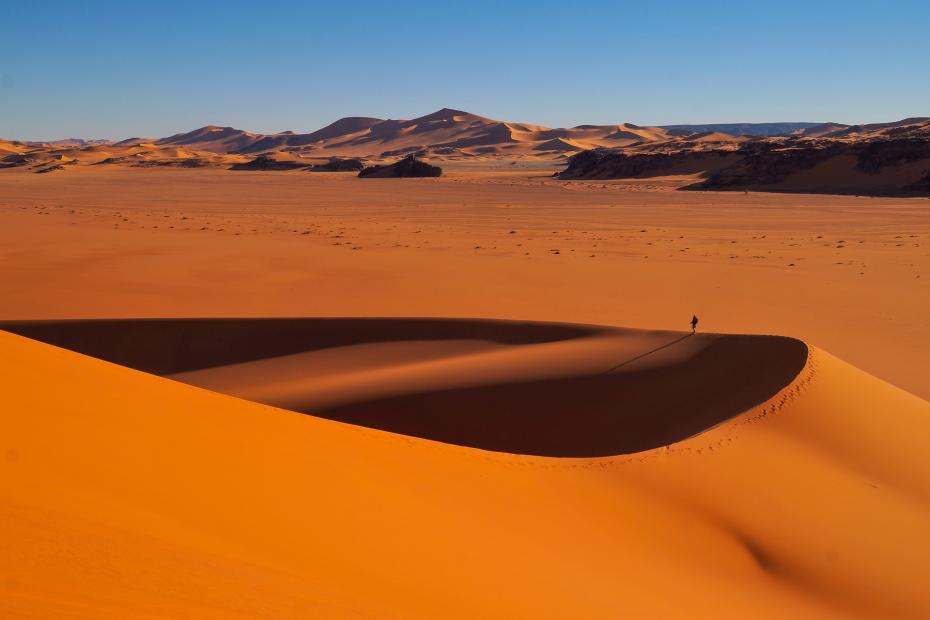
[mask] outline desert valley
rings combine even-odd
[[[394,13],[366,0],[357,8],[239,3],[92,4],[0,7],[13,32],[0,43],[13,68],[0,70],[0,199],[0,619],[20,620],[577,619],[928,619],[930,611],[930,116],[915,115],[926,97],[898,65],[872,65],[873,48],[900,60],[926,44],[915,12],[889,29],[882,10],[860,23],[851,4],[828,14],[811,5],[803,21],[785,8],[593,5],[577,24],[546,3],[466,8],[430,3]],[[68,43],[65,53],[33,46],[37,32]],[[849,96],[847,69],[872,81]],[[466,106],[487,102],[489,117],[449,106]],[[560,51],[540,58],[539,35]]]

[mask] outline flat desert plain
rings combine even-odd
[[[930,333],[930,200],[675,191],[684,178],[594,182],[553,180],[551,168],[518,166],[450,169],[436,179],[363,179],[340,173],[74,169],[52,174],[0,173],[0,388],[3,400],[0,482],[0,616],[12,618],[929,618],[926,569],[930,562],[930,375],[926,369]],[[701,318],[696,336],[687,327],[693,313]]]

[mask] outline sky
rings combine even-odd
[[[447,106],[502,120],[556,126],[629,122],[644,125],[693,123],[794,121],[864,123],[930,115],[930,1],[811,0],[661,1],[432,0],[323,2],[274,0],[251,1],[0,0],[0,136],[11,139],[160,137],[214,123],[259,132],[312,131],[346,115],[410,119]]]

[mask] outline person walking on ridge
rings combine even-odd
[[[693,315],[690,323],[692,328],[692,334],[696,333],[696,328],[698,324],[699,318],[695,315]]]

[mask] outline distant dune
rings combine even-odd
[[[3,156],[4,148],[0,142],[0,168],[17,168],[32,172],[41,171],[49,166],[58,165],[69,169],[90,166],[153,167],[226,167],[247,161],[248,157],[237,155],[227,155],[176,144],[157,145],[137,138],[120,143],[80,146],[19,148],[10,155]]]
[[[1,522],[4,534],[0,611],[4,617],[339,618],[823,618],[928,617],[930,608],[924,573],[930,559],[929,471],[923,443],[930,430],[930,404],[791,339],[679,334],[556,324],[442,320],[318,319],[6,323],[8,329],[137,368],[143,372],[0,331],[3,443]],[[528,456],[581,445],[600,458]],[[419,438],[466,431],[498,445]],[[584,405],[607,388],[617,408],[598,412]],[[306,408],[308,416],[211,391]],[[609,413],[613,427],[590,425]],[[549,449],[525,449],[542,436]]]
[[[21,142],[14,141],[0,140],[0,155],[7,154],[20,154],[28,150],[29,146]]]
[[[593,179],[640,178],[682,173],[686,169],[698,177],[695,182],[682,188],[693,190],[743,190],[895,196],[930,196],[930,119],[914,118],[898,122],[856,127],[838,126],[831,124],[809,128],[810,132],[788,137],[739,140],[720,134],[700,134],[687,136],[677,143],[651,144],[634,149],[606,149],[590,150],[574,155],[559,177],[565,179]]]
[[[132,147],[148,144],[153,149],[182,146],[198,151],[224,155],[252,155],[278,153],[289,153],[305,158],[339,156],[371,158],[388,158],[415,152],[420,156],[450,160],[496,157],[540,159],[560,159],[574,151],[595,148],[622,148],[636,144],[674,141],[687,138],[712,136],[726,139],[734,132],[757,135],[787,134],[816,123],[779,123],[720,125],[681,125],[662,127],[646,127],[628,123],[616,125],[581,125],[571,128],[552,128],[531,124],[500,121],[459,110],[444,108],[433,113],[410,120],[387,120],[369,117],[344,117],[321,129],[307,133],[289,131],[273,134],[255,133],[231,127],[211,125],[163,138],[129,138],[115,143],[71,139],[42,143],[28,143],[28,147],[41,151],[72,149],[93,145],[116,147]]]

